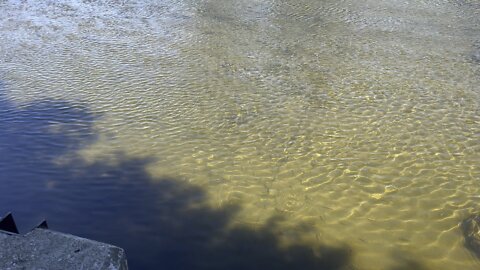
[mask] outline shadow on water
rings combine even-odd
[[[90,232],[86,229],[81,233],[90,237],[112,242],[126,248],[133,269],[156,269],[160,267],[167,269],[346,269],[350,262],[350,253],[347,247],[332,247],[322,246],[314,247],[302,244],[282,247],[278,239],[279,229],[278,224],[279,218],[273,218],[266,225],[255,229],[245,226],[228,227],[240,207],[236,205],[215,209],[205,205],[205,193],[201,188],[171,179],[151,179],[143,170],[146,161],[128,159],[113,167],[97,164],[87,168],[83,176],[78,176],[72,181],[78,181],[80,189],[85,180],[92,185],[97,181],[108,181],[97,185],[106,186],[103,192],[88,191],[88,201],[71,207],[79,214],[85,213],[83,218],[94,223],[97,228]],[[92,179],[103,174],[108,174],[108,179]],[[84,195],[80,193],[76,195],[80,201]]]
[[[5,87],[0,80],[0,186],[2,187],[0,197],[0,215],[8,211],[14,211],[21,228],[25,224],[29,224],[29,216],[36,218],[46,215],[49,208],[48,201],[52,198],[49,194],[50,190],[57,181],[61,181],[68,178],[69,169],[55,167],[57,159],[83,147],[94,141],[96,138],[92,130],[92,124],[95,118],[85,106],[72,104],[58,100],[44,100],[23,105],[19,107],[9,101],[5,94]]]
[[[238,225],[230,226],[233,219],[240,209],[238,204],[215,209],[206,204],[206,194],[202,188],[174,179],[153,179],[145,170],[145,166],[153,160],[129,158],[119,153],[119,163],[98,162],[90,165],[78,159],[65,164],[55,162],[58,158],[73,152],[95,141],[96,137],[92,125],[96,117],[84,106],[56,100],[42,100],[19,107],[12,104],[5,96],[4,91],[0,86],[0,184],[2,191],[0,198],[0,211],[4,213],[10,211],[14,213],[21,231],[25,232],[42,218],[47,218],[53,229],[119,245],[126,249],[131,269],[351,269],[351,252],[347,246],[333,247],[322,245],[314,246],[305,244],[281,245],[278,235],[282,233],[279,227],[280,217],[273,218],[266,224],[258,228]]]

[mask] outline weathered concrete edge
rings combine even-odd
[[[25,235],[13,234],[0,231],[0,269],[53,269],[86,269],[127,270],[128,266],[125,251],[121,248],[108,244],[72,235],[44,229],[35,229]]]

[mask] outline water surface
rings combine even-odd
[[[478,269],[480,262],[464,246],[458,222],[479,210],[480,196],[480,1],[443,0],[405,1],[349,1],[170,0],[153,3],[149,1],[5,1],[0,1],[0,179],[2,187],[0,211],[13,211],[24,230],[45,216],[55,229],[113,243],[126,248],[131,268],[216,269]]]

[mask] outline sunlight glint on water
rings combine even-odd
[[[100,118],[94,124],[99,140],[79,151],[56,159],[61,163],[78,154],[90,162],[101,159],[115,161],[116,154],[122,151],[133,157],[153,157],[155,162],[146,169],[154,176],[181,179],[206,188],[212,205],[218,207],[239,202],[244,209],[236,222],[256,225],[279,213],[286,215],[290,224],[304,223],[314,229],[301,236],[308,241],[347,242],[355,252],[355,264],[361,269],[386,269],[394,266],[393,254],[413,254],[432,269],[477,269],[480,265],[464,247],[458,223],[468,215],[479,211],[480,145],[480,53],[480,3],[476,1],[348,1],[265,1],[253,0],[231,1],[167,1],[154,5],[141,0],[118,3],[64,0],[41,3],[9,1],[0,2],[0,77],[7,87],[5,95],[19,106],[28,102],[47,98],[86,103]]]

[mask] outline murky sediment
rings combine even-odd
[[[173,179],[205,188],[210,207],[224,207],[233,203],[241,205],[241,211],[235,218],[236,223],[259,226],[277,214],[285,216],[284,225],[307,224],[310,229],[298,238],[330,244],[348,243],[354,254],[353,262],[358,269],[395,269],[399,257],[414,258],[427,269],[477,269],[480,263],[465,249],[458,222],[479,210],[480,150],[480,1],[348,1],[265,1],[253,0],[231,1],[115,1],[65,1],[0,1],[0,78],[5,86],[1,95],[18,108],[46,99],[86,105],[94,117],[91,121],[95,139],[78,148],[52,157],[56,164],[66,164],[80,157],[89,164],[98,161],[119,162],[119,152],[130,158],[150,158],[146,169],[153,179]],[[19,159],[29,153],[20,149],[14,153]],[[52,122],[48,128],[63,130]]]

